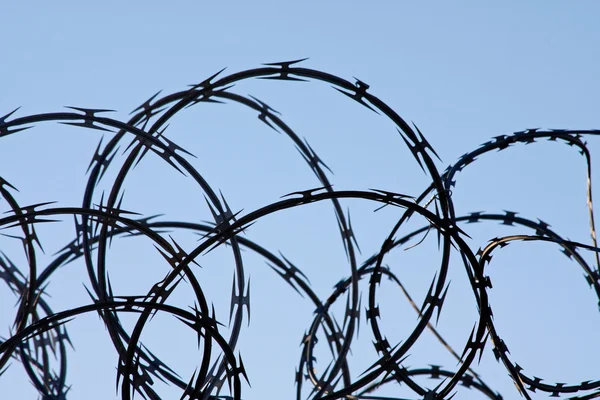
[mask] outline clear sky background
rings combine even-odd
[[[114,109],[113,117],[122,119],[157,91],[168,94],[199,82],[226,66],[228,74],[272,62],[310,57],[303,65],[350,79],[356,77],[371,85],[370,91],[418,126],[442,159],[441,170],[492,137],[530,128],[592,129],[600,127],[598,107],[600,53],[597,2],[515,1],[501,2],[379,2],[230,3],[105,1],[94,3],[3,2],[0,6],[0,115],[22,106],[16,115],[61,111],[64,106]],[[575,383],[599,378],[597,336],[600,325],[597,301],[579,269],[550,244],[517,244],[497,253],[488,272],[495,287],[489,292],[497,326],[513,357],[527,372],[551,382]],[[429,183],[390,122],[318,82],[245,81],[230,91],[258,97],[280,112],[284,121],[310,144],[333,171],[331,178],[335,189],[379,188],[417,196]],[[221,189],[232,209],[247,212],[275,201],[283,194],[320,185],[289,139],[258,121],[255,113],[236,104],[201,104],[176,115],[165,135],[198,156],[190,161],[215,189]],[[458,216],[473,211],[518,211],[526,218],[545,220],[562,236],[590,244],[587,217],[585,163],[574,147],[544,141],[486,155],[459,174],[453,196]],[[252,320],[243,330],[239,348],[253,388],[244,388],[245,399],[288,398],[294,396],[294,371],[300,356],[300,342],[313,317],[313,306],[290,289],[260,258],[246,251],[245,268],[251,279]],[[84,172],[103,133],[48,123],[0,140],[0,175],[19,189],[17,200],[24,205],[47,201],[79,207],[87,178]],[[306,206],[266,218],[249,229],[246,236],[274,252],[280,250],[307,274],[316,293],[326,300],[333,285],[350,273],[330,204]],[[163,213],[162,220],[212,220],[200,189],[151,154],[127,177],[123,208],[149,215]],[[115,397],[116,354],[97,315],[87,315],[67,325],[76,350],[69,353],[69,399],[103,399]],[[108,263],[115,292],[131,295],[144,293],[169,270],[149,241],[129,237],[112,242]],[[144,334],[143,341],[187,381],[200,361],[194,336],[172,317],[157,317]],[[439,324],[440,331],[460,353],[477,318],[476,305],[456,253],[450,270],[452,282]],[[420,304],[440,260],[434,234],[411,251],[396,250],[387,261]],[[233,263],[229,249],[222,249],[199,260],[198,277],[221,321],[227,323]],[[400,214],[390,209],[373,214],[376,205],[350,200],[353,227],[362,250],[361,261],[375,253]],[[48,285],[49,303],[56,312],[90,302],[82,284],[87,281],[84,263],[76,262],[60,270]],[[405,338],[417,320],[400,291],[384,282],[379,300],[385,332],[392,345]],[[496,362],[488,344],[478,371],[487,384],[508,399],[519,396],[503,367]],[[428,334],[412,351],[406,365],[413,367],[439,364],[454,370],[455,362]],[[74,236],[72,218],[37,229],[47,254],[39,257],[44,264]],[[2,398],[37,398],[22,367],[16,361],[0,379]],[[351,360],[352,375],[357,376],[376,360],[363,312],[360,331]],[[476,249],[495,236],[533,232],[484,222],[463,227],[474,239],[468,243]],[[16,300],[7,287],[0,287],[0,335],[8,337]],[[19,241],[0,236],[0,249],[24,268],[26,264]],[[179,230],[172,235],[189,251],[198,244],[196,234]],[[191,303],[189,289],[177,290],[172,303],[184,307]],[[406,389],[390,386],[379,392],[384,395],[412,397]],[[320,348],[317,367],[321,372],[330,361],[325,350]],[[165,399],[180,396],[179,390],[157,385]],[[459,399],[482,398],[471,391],[459,388]],[[593,167],[599,139],[590,137]],[[439,381],[423,379],[422,383],[433,388]],[[425,222],[416,218],[410,226],[419,227]],[[337,317],[343,319],[343,303]],[[124,318],[129,327],[135,320]]]

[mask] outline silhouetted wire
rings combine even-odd
[[[487,343],[491,342],[496,359],[504,365],[520,394],[529,400],[531,392],[542,391],[554,396],[578,393],[577,399],[600,398],[600,380],[571,384],[562,383],[550,384],[526,373],[511,357],[507,345],[499,336],[488,297],[491,281],[484,271],[493,253],[515,241],[541,241],[554,243],[582,268],[585,278],[600,300],[600,278],[591,186],[591,155],[582,137],[600,134],[599,130],[547,130],[533,129],[496,137],[467,153],[441,173],[432,158],[440,158],[420,130],[404,121],[394,110],[369,92],[369,85],[358,79],[354,83],[324,72],[299,66],[305,59],[271,64],[221,77],[223,70],[187,90],[159,97],[160,91],[137,108],[127,123],[105,116],[111,110],[68,107],[70,111],[13,117],[17,109],[0,118],[0,137],[17,134],[40,123],[53,121],[78,127],[110,132],[113,136],[103,145],[102,138],[88,167],[89,175],[81,207],[50,207],[50,201],[21,207],[15,196],[16,188],[0,176],[0,195],[11,211],[0,220],[0,229],[18,228],[23,235],[6,235],[21,240],[27,259],[27,267],[17,267],[4,253],[0,258],[0,277],[19,299],[11,334],[0,343],[0,372],[6,371],[10,359],[20,361],[42,399],[66,399],[71,386],[67,384],[68,322],[80,314],[96,313],[102,318],[118,356],[117,383],[123,399],[132,399],[135,393],[149,399],[160,399],[153,387],[153,377],[182,389],[181,399],[242,398],[241,379],[249,379],[240,354],[235,355],[245,313],[250,324],[250,282],[246,279],[241,248],[247,248],[264,258],[268,267],[315,307],[314,319],[304,334],[296,375],[296,398],[303,398],[303,385],[309,385],[311,399],[391,399],[369,394],[385,385],[400,383],[422,399],[450,399],[459,384],[492,399],[502,398],[476,374],[474,361],[479,360]],[[374,189],[335,191],[328,175],[333,173],[308,142],[298,137],[273,108],[253,96],[243,96],[230,92],[236,83],[253,78],[286,81],[323,81],[344,95],[392,121],[415,160],[431,179],[430,186],[417,196]],[[292,192],[276,202],[246,214],[232,212],[222,193],[217,193],[185,157],[194,155],[165,136],[169,121],[183,109],[203,103],[222,103],[226,100],[241,104],[257,112],[259,120],[274,130],[288,136],[319,181],[322,187]],[[577,147],[587,162],[587,196],[592,246],[563,239],[546,222],[526,219],[509,210],[499,214],[478,212],[456,217],[452,197],[457,173],[491,151],[505,150],[512,145],[533,143],[544,139]],[[320,201],[331,202],[351,270],[348,276],[341,279],[325,302],[316,295],[302,270],[282,254],[276,255],[240,233],[265,216]],[[134,211],[121,209],[125,178],[150,150],[171,167],[194,180],[203,192],[214,223],[198,224],[185,221],[161,221],[159,216],[141,216]],[[151,240],[170,268],[170,272],[141,296],[114,294],[106,264],[107,249],[112,239],[132,235]],[[173,315],[197,334],[203,360],[188,382],[138,341],[146,325],[157,312]],[[462,353],[453,349],[436,329],[449,286],[447,278],[451,251],[460,253],[480,314]],[[407,289],[385,261],[386,254],[411,240],[434,231],[437,235],[441,254],[440,264],[422,306],[417,305]],[[235,265],[230,306],[230,332],[227,338],[218,331],[219,321],[192,269],[197,257],[224,244],[230,247]],[[362,199],[403,211],[378,251],[359,266],[356,250],[360,251],[348,212],[341,207],[341,199]],[[381,327],[377,291],[384,275],[401,290],[419,317],[410,334],[399,343],[390,344]],[[51,310],[45,292],[50,276],[61,267],[80,258],[85,262],[89,279],[87,287],[91,303],[60,312]],[[41,269],[36,260],[37,249],[43,250],[35,229],[39,223],[50,223],[63,216],[73,216],[77,236],[59,251],[49,265]],[[353,378],[347,358],[361,319],[362,297],[358,286],[360,279],[368,279],[365,314],[378,360],[359,377]],[[407,368],[403,361],[427,329],[458,362],[456,371],[434,365]],[[484,249],[472,250],[464,239],[469,237],[459,225],[495,220],[535,231],[531,233],[493,238]],[[101,192],[99,205],[92,202],[99,184],[127,138],[131,139],[122,154],[128,154],[117,171],[109,193]],[[184,281],[196,296],[191,310],[165,304],[174,289]],[[194,231],[200,235],[200,244],[188,253],[166,233],[173,229]],[[314,353],[320,331],[325,337],[333,359],[325,370],[317,374]],[[428,225],[397,238],[400,228],[415,213],[427,219]],[[129,332],[120,324],[119,313],[139,314],[135,327]],[[345,295],[346,305],[341,327],[331,307]],[[423,387],[412,378],[422,376],[441,381],[433,390]],[[589,265],[580,254],[580,249],[594,252],[596,265]],[[59,372],[54,371],[49,354],[59,358]],[[220,395],[226,381],[232,396]]]

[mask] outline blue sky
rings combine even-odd
[[[201,81],[226,66],[225,75],[265,63],[310,57],[303,65],[351,80],[354,76],[369,84],[371,92],[418,126],[443,160],[441,170],[492,137],[530,128],[592,129],[600,126],[597,105],[600,30],[597,26],[598,4],[592,1],[572,3],[554,1],[433,3],[383,2],[374,5],[343,2],[288,4],[269,2],[228,5],[210,4],[106,1],[101,3],[7,3],[1,5],[0,115],[22,106],[16,115],[61,111],[63,106],[115,109],[114,118],[127,120],[128,113],[160,89],[163,96]],[[489,270],[494,286],[490,293],[496,320],[513,358],[530,373],[552,382],[579,382],[593,379],[600,350],[590,345],[600,325],[597,301],[577,266],[563,257],[554,244],[522,243],[497,253]],[[349,100],[324,84],[254,80],[240,83],[231,92],[258,97],[280,112],[284,121],[309,142],[336,175],[330,176],[336,190],[378,188],[416,195],[429,184],[390,122]],[[190,161],[216,189],[221,189],[232,209],[247,212],[275,201],[283,194],[320,185],[291,143],[259,121],[254,112],[235,104],[201,104],[175,116],[165,134],[199,157]],[[458,175],[453,197],[458,215],[474,211],[518,211],[525,217],[549,222],[558,234],[590,244],[587,216],[585,162],[575,149],[548,141],[487,154]],[[258,256],[245,252],[247,273],[251,276],[252,321],[243,331],[240,348],[253,387],[244,390],[245,399],[294,396],[293,373],[300,356],[300,341],[314,314],[310,304],[283,283]],[[19,189],[17,200],[24,204],[55,200],[61,205],[80,205],[86,181],[85,171],[102,133],[48,123],[0,140],[0,175]],[[331,207],[319,203],[268,217],[248,230],[247,236],[275,253],[279,250],[305,272],[317,294],[327,299],[334,284],[350,273]],[[200,188],[150,155],[127,178],[123,207],[149,215],[164,213],[164,220],[211,220]],[[97,316],[89,315],[71,322],[68,329],[77,350],[69,354],[71,398],[112,398],[117,357]],[[111,280],[121,293],[142,294],[167,272],[167,267],[150,244],[139,238],[115,239],[108,256]],[[170,317],[158,317],[147,329],[145,343],[187,380],[200,359],[193,336]],[[460,353],[477,318],[475,302],[456,254],[447,302],[438,329]],[[395,252],[388,261],[419,303],[424,297],[439,260],[434,235],[412,250]],[[226,248],[200,259],[199,279],[223,321],[227,322],[233,262]],[[399,216],[392,211],[372,212],[376,205],[350,200],[352,222],[365,259],[375,252]],[[60,270],[48,286],[49,303],[56,311],[89,302],[82,283],[87,281],[84,263],[74,263]],[[380,301],[389,341],[402,341],[417,319],[397,288],[383,284]],[[486,383],[509,399],[517,396],[511,381],[487,346],[479,371]],[[74,231],[70,218],[38,229],[46,251],[45,262],[71,239]],[[1,390],[10,398],[36,398],[25,373],[15,361],[0,379]],[[425,337],[411,354],[407,365],[443,364],[452,370],[456,364],[432,339]],[[356,377],[376,360],[363,312],[360,335],[353,348],[352,370]],[[531,232],[492,223],[466,225],[475,250],[496,236]],[[0,288],[0,335],[7,336],[16,300],[7,288]],[[25,265],[21,244],[0,236],[0,248],[20,265]],[[197,245],[197,236],[180,230],[172,235],[189,250]],[[407,389],[389,386],[381,394],[411,397]],[[185,307],[191,295],[183,288],[173,303]],[[180,395],[177,389],[159,386],[166,399]],[[324,370],[330,358],[321,348],[318,367]],[[598,138],[588,138],[593,167]],[[461,388],[458,398],[481,398]],[[164,337],[177,337],[176,345],[166,346]],[[424,379],[423,384],[433,388],[438,382]],[[410,227],[420,227],[424,221],[415,220]]]

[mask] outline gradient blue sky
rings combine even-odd
[[[226,66],[228,74],[269,62],[311,57],[304,65],[346,78],[356,77],[372,85],[370,90],[407,120],[416,123],[443,160],[440,170],[491,137],[530,128],[600,128],[598,109],[600,47],[599,4],[593,1],[472,2],[337,2],[205,4],[198,2],[39,2],[1,3],[0,115],[22,106],[19,115],[61,110],[62,105],[115,109],[114,118],[127,119],[127,114],[160,89],[164,95],[201,81]],[[494,283],[491,298],[497,323],[514,359],[530,373],[553,382],[578,382],[598,378],[596,335],[600,326],[597,302],[579,270],[549,244],[521,244],[496,255],[489,272]],[[391,124],[322,84],[252,81],[237,85],[232,92],[257,96],[282,113],[283,120],[308,141],[332,169],[335,188],[379,188],[416,195],[429,184]],[[232,208],[248,212],[294,190],[319,186],[290,141],[263,125],[253,113],[235,104],[192,107],[174,119],[166,135],[199,157],[192,162],[214,187],[222,190]],[[514,210],[531,219],[541,218],[566,237],[589,243],[583,156],[563,144],[539,143],[488,155],[460,173],[453,195],[457,212]],[[252,322],[243,332],[240,349],[252,383],[243,398],[289,398],[294,395],[293,376],[300,354],[299,343],[312,318],[313,307],[290,290],[259,258],[248,253],[247,270],[252,277]],[[57,199],[61,205],[79,205],[86,179],[84,172],[102,134],[51,123],[0,140],[0,175],[19,188],[18,199],[23,205]],[[329,205],[313,205],[268,218],[249,229],[247,236],[273,251],[280,250],[305,272],[319,295],[328,298],[332,285],[350,273]],[[128,177],[124,207],[148,214],[165,213],[164,219],[211,220],[200,189],[150,156]],[[98,317],[90,315],[68,325],[77,351],[69,355],[71,398],[105,399],[113,397],[116,357]],[[109,258],[111,280],[121,293],[141,294],[168,271],[156,251],[141,239],[115,240]],[[164,316],[148,327],[147,344],[188,380],[198,362],[194,338],[173,319]],[[452,282],[439,326],[441,332],[461,352],[476,318],[475,304],[460,263],[453,263]],[[389,262],[420,302],[437,267],[434,237],[418,247],[392,255]],[[347,202],[364,259],[376,251],[398,215],[393,212],[372,213],[373,204]],[[225,249],[198,261],[205,267],[197,273],[224,322],[227,318],[233,263]],[[87,280],[83,265],[75,263],[59,272],[48,287],[49,301],[56,311],[89,301],[81,283]],[[380,301],[390,343],[402,340],[417,320],[400,293],[384,284]],[[486,382],[509,399],[518,396],[508,376],[487,347],[479,370]],[[15,363],[0,379],[0,390],[6,398],[35,398],[24,371]],[[408,365],[442,364],[452,369],[455,363],[429,337],[412,350]],[[39,229],[48,257],[72,239],[71,219]],[[368,328],[363,319],[351,362],[356,376],[375,361]],[[467,225],[475,249],[494,236],[530,232],[491,224]],[[0,287],[0,334],[7,337],[15,300],[7,288]],[[0,249],[24,266],[19,242],[0,236]],[[174,236],[189,249],[196,245],[196,236],[181,231]],[[391,387],[382,394],[410,396],[406,389]],[[176,389],[159,387],[166,399],[178,396]],[[185,306],[190,294],[182,290],[177,304]],[[458,399],[480,398],[463,388]],[[600,148],[595,137],[588,139],[592,153]],[[166,346],[164,338],[177,336],[176,346]],[[321,369],[329,363],[326,352],[322,352]]]

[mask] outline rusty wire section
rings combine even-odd
[[[146,100],[126,123],[106,117],[103,110],[70,107],[70,111],[13,117],[14,111],[0,119],[0,137],[16,134],[39,123],[51,121],[110,132],[114,135],[104,145],[101,141],[89,166],[89,177],[81,207],[52,208],[50,202],[24,206],[15,199],[16,188],[0,176],[0,196],[12,211],[0,218],[0,229],[19,228],[29,266],[17,267],[5,254],[0,259],[0,277],[20,299],[11,335],[0,343],[0,371],[4,371],[11,359],[19,361],[43,399],[66,399],[70,385],[67,378],[68,321],[84,313],[97,313],[103,320],[119,357],[116,381],[123,399],[131,399],[135,393],[147,399],[160,399],[152,385],[158,379],[181,388],[181,399],[231,398],[220,393],[227,382],[232,399],[243,399],[241,381],[248,378],[237,347],[244,313],[250,314],[250,291],[243,265],[243,248],[260,254],[280,277],[316,307],[313,323],[308,328],[299,353],[296,382],[298,400],[308,392],[311,399],[382,399],[372,392],[383,385],[398,382],[412,390],[417,399],[450,399],[459,384],[480,392],[484,398],[503,398],[482,380],[473,369],[487,344],[512,378],[518,391],[527,399],[535,391],[581,399],[600,397],[600,379],[577,383],[549,383],[524,372],[510,354],[493,321],[488,295],[491,284],[485,270],[495,252],[514,241],[542,241],[555,243],[582,268],[587,281],[600,299],[600,281],[591,196],[590,154],[582,137],[599,134],[599,130],[530,130],[497,137],[465,155],[441,173],[432,161],[437,155],[418,128],[407,123],[386,104],[368,92],[369,86],[357,79],[354,83],[320,71],[301,67],[301,60],[271,64],[221,77],[221,71],[187,90]],[[296,135],[270,106],[255,98],[242,96],[229,91],[237,82],[255,78],[288,81],[322,81],[357,102],[391,120],[431,182],[423,193],[410,195],[378,190],[335,191],[329,179],[330,171],[311,146]],[[239,103],[256,111],[261,121],[290,138],[323,186],[290,194],[279,201],[246,214],[232,213],[223,196],[217,194],[183,156],[190,154],[164,135],[170,119],[186,107],[226,101]],[[485,153],[505,149],[512,144],[542,140],[560,141],[579,149],[588,164],[588,203],[592,245],[568,241],[549,229],[548,223],[521,218],[516,213],[455,215],[451,193],[457,174]],[[260,217],[303,204],[326,201],[333,206],[350,265],[350,275],[340,281],[326,301],[318,298],[299,266],[239,234]],[[199,224],[142,217],[119,207],[125,176],[150,150],[169,165],[195,180],[204,193],[215,224]],[[151,286],[143,297],[114,294],[107,276],[106,253],[110,241],[126,235],[142,235],[154,244],[171,270],[163,280]],[[189,381],[180,377],[139,341],[142,331],[154,313],[170,313],[197,333],[203,360]],[[460,255],[478,306],[479,318],[462,351],[452,350],[434,328],[448,290],[447,274],[451,252]],[[396,275],[384,262],[385,255],[414,237],[431,230],[436,231],[440,242],[441,263],[422,306],[414,303]],[[231,328],[227,338],[218,331],[222,320],[217,318],[194,274],[194,259],[204,253],[227,243],[234,255],[235,269],[231,299]],[[350,221],[339,201],[347,198],[362,199],[383,206],[401,207],[403,213],[381,246],[381,250],[359,266],[356,253],[357,245]],[[54,270],[80,257],[86,262],[92,302],[59,313],[50,308],[44,289]],[[389,278],[402,290],[420,315],[411,334],[401,343],[389,343],[381,327],[377,293],[382,277]],[[36,264],[36,253],[41,247],[35,225],[66,216],[73,218],[78,236],[64,247],[46,268]],[[436,366],[407,367],[402,364],[412,346],[428,328],[457,359],[457,367],[451,370]],[[379,361],[353,381],[347,360],[362,309],[365,313]],[[494,238],[485,248],[474,250],[467,245],[461,223],[497,221],[530,229],[532,234]],[[96,206],[92,201],[95,190],[124,140],[130,149],[107,196]],[[160,235],[164,228],[196,230],[203,238],[197,247],[187,254],[177,243]],[[325,335],[334,359],[325,371],[317,375],[313,353],[320,329]],[[197,301],[191,308],[179,308],[165,303],[174,289],[183,282],[193,289]],[[396,235],[402,225],[415,213],[425,218],[430,225],[400,238]],[[347,303],[342,328],[329,309],[339,299]],[[139,317],[131,333],[120,325],[119,314],[132,312]],[[414,380],[418,375],[440,380],[434,390],[425,389]],[[366,306],[361,306],[358,282],[362,279],[369,281]],[[589,265],[579,253],[584,250],[596,253],[595,265]],[[50,365],[51,353],[60,360],[58,369]]]

